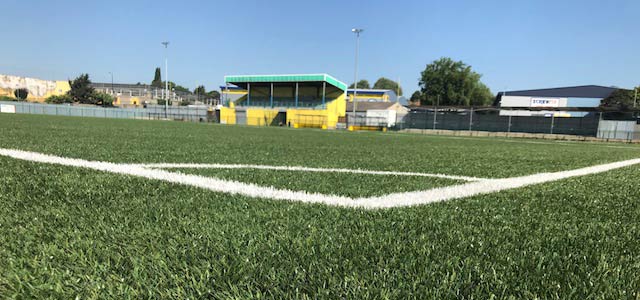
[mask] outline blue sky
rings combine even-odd
[[[418,88],[418,78],[427,63],[444,56],[469,63],[494,93],[506,89],[511,90],[589,84],[630,87],[640,84],[640,0],[583,1],[428,1],[424,0],[368,1],[297,1],[293,0],[255,1],[77,1],[3,0],[1,15],[3,44],[0,50],[0,73],[51,79],[73,78],[81,73],[89,73],[93,81],[108,82],[112,71],[118,83],[151,82],[155,66],[164,66],[164,51],[160,41],[169,40],[169,79],[190,88],[202,83],[209,90],[222,84],[224,74],[328,73],[347,83],[353,82],[355,37],[350,28],[365,28],[361,41],[359,77],[373,81],[382,76],[401,81],[407,95]]]

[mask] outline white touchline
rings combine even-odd
[[[365,198],[354,198],[273,188],[238,182],[172,172],[144,167],[139,165],[92,161],[62,157],[26,151],[0,148],[0,155],[22,160],[44,163],[86,168],[119,174],[129,175],[192,186],[207,189],[212,191],[236,194],[252,197],[296,201],[308,203],[320,203],[329,205],[370,209],[412,206],[445,201],[517,188],[574,177],[599,173],[633,165],[640,164],[640,159],[634,159],[599,165],[572,170],[549,173],[542,173],[518,177],[498,179],[490,179],[421,191],[389,194],[384,196]]]
[[[348,173],[357,174],[380,175],[405,176],[427,177],[431,177],[467,181],[475,181],[488,180],[485,178],[480,178],[474,177],[453,175],[410,172],[388,171],[377,171],[357,169],[325,168],[317,168],[297,166],[276,166],[262,165],[240,164],[216,164],[170,163],[160,163],[156,164],[142,164],[136,165],[142,167],[162,169],[184,168],[195,169],[252,169],[273,170],[292,171],[315,172]]]

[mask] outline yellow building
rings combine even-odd
[[[258,126],[271,125],[289,126],[296,128],[310,127],[314,128],[335,129],[339,119],[345,117],[346,105],[346,84],[327,74],[298,74],[294,75],[257,75],[225,76],[226,86],[222,87],[222,99],[224,106],[220,110],[220,123],[254,125]]]

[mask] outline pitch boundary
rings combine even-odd
[[[420,191],[388,194],[383,196],[364,198],[352,198],[341,196],[312,193],[267,187],[233,181],[179,173],[156,169],[133,164],[118,164],[109,162],[93,161],[55,156],[46,154],[12,149],[0,149],[0,155],[16,159],[34,162],[85,168],[118,174],[135,176],[207,189],[213,191],[241,195],[250,197],[324,204],[336,206],[372,209],[413,206],[445,201],[508,190],[538,184],[556,181],[573,177],[595,174],[629,166],[640,164],[640,159],[634,159],[598,165],[572,170],[548,173],[541,173],[517,177],[497,179],[491,179],[469,182],[462,184]]]

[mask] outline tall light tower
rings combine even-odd
[[[108,73],[111,75],[111,94],[115,96],[114,85],[113,73],[111,72]],[[103,106],[105,106],[104,103],[103,101]],[[113,97],[116,98],[117,100],[117,97]]]
[[[166,41],[161,43],[165,46],[165,95],[164,99],[165,105],[165,119],[167,116],[169,91],[168,88],[168,63],[167,50],[169,43],[170,42]]]
[[[356,113],[356,102],[358,83],[358,65],[359,43],[359,39],[360,35],[364,30],[365,29],[361,29],[355,28],[351,31],[356,34],[356,41],[355,60],[354,81],[353,106],[352,104],[353,110],[353,114],[354,122],[352,122],[352,126],[355,126],[354,121],[355,123]]]

